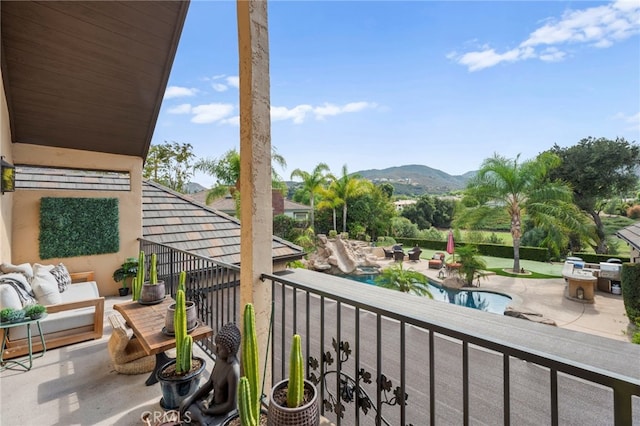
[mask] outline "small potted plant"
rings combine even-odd
[[[0,311],[0,321],[4,323],[13,323],[23,321],[26,315],[24,310],[20,309],[9,308],[5,308]]]
[[[129,282],[135,277],[137,276],[138,270],[138,260],[134,257],[128,257],[125,261],[118,269],[114,271],[113,278],[115,282],[122,282],[122,286],[119,290],[119,296],[125,296],[129,294],[129,288],[127,284],[129,280]]]
[[[40,304],[32,304],[24,308],[25,314],[27,316],[34,320],[41,318],[46,311],[46,307]]]
[[[171,360],[159,369],[157,373],[157,378],[160,384],[163,396],[161,404],[164,409],[177,409],[183,401],[197,390],[200,378],[206,366],[205,360],[199,357],[192,357],[193,338],[187,333],[187,319],[185,297],[185,288],[186,274],[183,270],[180,274],[178,289],[176,295],[176,305],[174,322],[175,330],[176,358]]]
[[[301,346],[301,339],[300,335],[294,335],[292,339],[289,368],[289,378],[281,381],[274,386],[271,393],[268,411],[267,426],[318,426],[320,420],[316,387],[309,381],[304,379],[304,364]]]

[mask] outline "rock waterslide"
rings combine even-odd
[[[308,269],[326,272],[332,274],[355,274],[362,273],[361,267],[379,268],[380,266],[377,261],[377,257],[374,253],[375,248],[370,246],[366,242],[350,240],[344,240],[339,236],[329,239],[326,235],[320,234],[318,237],[319,244],[315,253],[310,254],[307,264]]]

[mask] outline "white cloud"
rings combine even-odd
[[[189,104],[182,104],[169,108],[167,111],[168,113],[173,114],[187,114],[191,112],[191,105]]]
[[[220,83],[214,83],[211,85],[214,90],[218,92],[223,92],[227,90],[229,88],[225,85]]]
[[[271,117],[272,121],[292,120],[296,124],[300,124],[304,122],[308,115],[312,115],[316,120],[323,120],[327,117],[332,116],[336,116],[341,114],[357,112],[370,108],[377,108],[377,103],[364,102],[362,101],[349,103],[341,106],[328,103],[315,107],[307,104],[299,105],[293,108],[271,106]]]
[[[554,47],[549,47],[542,52],[539,56],[540,60],[548,62],[557,62],[563,60],[566,55],[566,53]]]
[[[623,113],[617,113],[613,118],[618,120],[622,120],[630,125],[629,130],[640,130],[640,112],[637,113],[632,115],[627,115]]]
[[[225,79],[228,85],[228,86],[232,87],[239,88],[239,76],[229,76]]]
[[[235,126],[239,126],[239,121],[240,117],[238,116],[232,116],[234,117],[227,118],[220,121],[220,123]]]
[[[476,71],[494,66],[503,62],[514,62],[534,58],[549,62],[563,60],[566,56],[565,51],[554,46],[561,45],[575,45],[580,44],[600,48],[607,48],[615,43],[640,33],[640,3],[636,0],[619,0],[610,4],[578,10],[567,10],[560,19],[551,18],[543,25],[531,33],[527,39],[521,42],[519,46],[503,53],[496,52],[493,48],[483,47],[479,50],[460,54],[452,51],[445,56],[465,66],[471,71]],[[540,52],[535,49],[542,48]]]
[[[299,124],[303,122],[307,113],[313,110],[313,107],[310,105],[299,105],[295,107],[290,109],[286,107],[281,107],[271,106],[271,121],[280,121],[289,119],[293,120],[294,123]]]
[[[169,86],[165,92],[164,99],[169,99],[179,97],[187,97],[196,95],[198,93],[198,89],[175,86]]]
[[[233,113],[234,109],[233,105],[229,104],[213,103],[209,104],[205,104],[192,107],[193,116],[191,122],[198,124],[204,124],[216,122],[223,120]]]

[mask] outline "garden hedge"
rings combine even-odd
[[[630,322],[633,323],[640,317],[640,264],[636,263],[623,263],[621,273],[621,283],[623,300],[627,316]]]

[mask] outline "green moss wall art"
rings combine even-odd
[[[40,208],[40,223],[39,250],[41,259],[60,258],[119,252],[119,221],[118,198],[72,198],[42,197]]]

